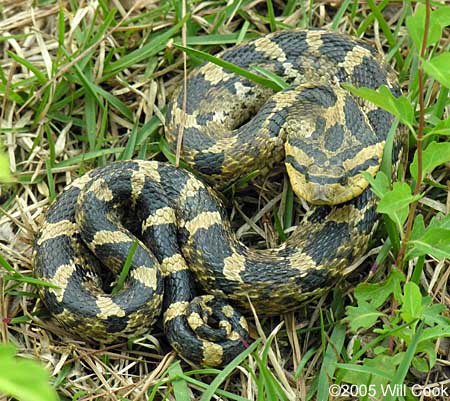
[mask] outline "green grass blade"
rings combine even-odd
[[[126,148],[122,147],[116,147],[118,148],[103,149],[96,151],[91,152],[87,152],[83,154],[80,154],[69,159],[64,160],[56,164],[55,164],[54,168],[60,168],[75,165],[81,162],[91,160],[112,154],[120,154]]]
[[[345,336],[345,326],[338,322],[334,328],[327,346],[325,352],[319,375],[318,384],[317,401],[328,401],[328,396],[329,378],[333,377],[336,367],[337,357],[336,352],[340,352],[344,344]]]
[[[97,85],[93,86],[93,87],[96,92],[106,100],[124,116],[130,121],[134,121],[135,117],[134,115],[125,103],[124,103],[116,97],[109,92],[105,90],[101,87]]]
[[[289,84],[285,82],[282,78],[270,71],[262,67],[256,65],[251,67],[253,69],[260,74],[265,77],[274,82],[279,88],[278,90],[280,90],[285,89],[289,87]]]
[[[294,379],[297,380],[300,376],[304,368],[309,360],[314,356],[317,351],[317,348],[311,348],[304,354],[294,375]]]
[[[10,51],[7,51],[7,54],[13,59],[20,64],[24,66],[33,72],[33,73],[40,83],[41,84],[45,84],[48,80],[48,78],[35,66],[27,60],[22,58],[14,53]]]
[[[405,379],[408,372],[411,366],[418,344],[419,344],[423,329],[423,321],[418,326],[416,331],[412,338],[412,340],[408,347],[402,360],[398,366],[397,370],[391,382],[391,387],[399,387],[405,383]],[[394,401],[397,399],[397,395],[393,394],[387,394],[384,399],[384,401]]]
[[[174,394],[176,401],[190,401],[189,390],[186,381],[182,378],[183,372],[180,365],[180,361],[178,361],[169,366],[168,370],[168,374],[171,380],[172,385]]]
[[[271,32],[275,32],[277,28],[277,26],[275,18],[275,14],[273,5],[272,0],[267,0],[268,20],[269,20],[270,30]]]
[[[337,29],[338,26],[340,22],[341,22],[344,15],[351,2],[351,0],[345,0],[340,6],[338,11],[334,17],[331,26],[333,30]]]
[[[367,3],[371,9],[371,10],[378,22],[388,42],[390,47],[395,47],[397,41],[396,37],[392,33],[390,28],[379,8],[373,0],[367,0]],[[404,60],[398,51],[395,55],[396,62],[398,63],[400,69],[403,64]]]
[[[126,259],[123,267],[121,271],[118,279],[116,284],[112,290],[110,295],[115,295],[123,288],[125,281],[128,276],[132,261],[134,255],[138,245],[138,240],[135,240],[130,248]]]
[[[38,286],[53,288],[60,288],[60,287],[56,285],[49,282],[38,279],[37,279],[33,277],[19,275],[13,274],[15,275],[6,275],[2,278],[6,281],[8,281],[12,280],[18,282],[26,283]]]
[[[250,345],[247,349],[233,359],[211,383],[200,399],[200,401],[210,401],[218,388],[222,382],[226,380],[229,375],[251,354],[257,347],[260,343],[262,339],[258,339]]]
[[[249,400],[245,398],[238,395],[225,390],[219,389],[217,389],[215,393],[219,396],[221,397],[225,397],[227,399],[237,401],[247,401]],[[182,375],[181,377],[189,383],[193,385],[202,389],[206,390],[208,389],[210,385],[202,382],[203,381],[197,380],[187,375],[190,374],[190,372],[187,373]]]
[[[16,275],[20,275],[19,274],[0,253],[0,265],[7,271]]]
[[[382,370],[371,366],[366,366],[349,363],[336,363],[335,367],[351,371],[365,374],[369,374],[374,376],[378,376],[386,379],[390,379],[391,377],[389,374]]]
[[[188,13],[181,21],[163,33],[152,38],[151,41],[144,46],[127,54],[115,62],[111,63],[105,67],[105,73],[103,79],[107,79],[120,71],[149,58],[164,50],[170,38],[179,32],[184,23],[189,20],[190,16]]]
[[[197,57],[203,60],[211,62],[229,71],[233,72],[250,80],[254,82],[279,92],[280,88],[274,81],[253,73],[243,68],[221,59],[199,50],[190,47],[186,47],[179,45],[175,45],[176,47],[190,55]]]

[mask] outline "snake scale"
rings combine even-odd
[[[214,366],[225,364],[246,347],[250,340],[246,320],[238,311],[248,311],[250,301],[260,316],[282,313],[296,308],[302,301],[335,283],[345,269],[364,253],[377,221],[374,197],[361,173],[366,171],[373,175],[378,171],[387,135],[394,118],[378,107],[352,95],[342,87],[342,83],[371,88],[387,85],[395,96],[401,95],[395,75],[379,53],[366,42],[333,32],[313,29],[277,32],[236,46],[221,53],[221,58],[248,70],[257,65],[281,77],[289,86],[277,93],[212,63],[205,63],[191,73],[187,82],[186,105],[183,109],[183,88],[176,93],[168,107],[166,117],[166,139],[175,150],[178,132],[183,129],[183,158],[197,173],[192,173],[158,161],[121,161],[93,170],[70,184],[48,210],[35,242],[35,275],[57,287],[40,287],[40,295],[53,316],[70,332],[102,342],[110,342],[122,337],[136,336],[148,330],[162,312],[165,332],[172,347],[191,362]],[[267,171],[282,159],[285,164],[294,192],[311,204],[310,210],[287,241],[276,249],[251,249],[236,240],[216,190],[256,170]],[[132,265],[123,289],[112,295],[111,286],[129,255]],[[194,289],[199,283],[205,295],[195,296]],[[400,146],[394,146],[393,159],[398,160]]]

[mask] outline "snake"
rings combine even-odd
[[[390,113],[347,90],[346,84],[376,89],[385,84],[396,98],[401,94],[395,73],[381,54],[367,42],[339,33],[321,29],[295,29],[268,34],[224,50],[217,57],[242,69],[279,77],[286,85],[279,91],[255,82],[225,66],[208,61],[193,70],[185,83],[174,94],[166,110],[164,139],[174,152],[181,134],[181,155],[189,169],[183,169],[165,161],[149,160],[117,161],[90,171],[72,182],[48,209],[34,241],[34,275],[49,284],[39,287],[40,296],[53,317],[69,332],[97,342],[108,343],[145,334],[162,316],[163,330],[172,348],[183,358],[191,363],[212,366],[223,366],[248,347],[251,341],[246,316],[253,308],[259,316],[270,316],[294,310],[306,300],[328,289],[344,276],[346,269],[364,254],[377,226],[376,199],[363,174],[374,176],[379,170],[388,134],[395,120]],[[280,162],[284,163],[294,193],[309,204],[308,210],[288,239],[276,248],[260,249],[248,247],[235,238],[219,190],[256,171],[265,174]],[[402,148],[397,129],[391,156],[396,163]],[[129,269],[119,286],[124,266]]]

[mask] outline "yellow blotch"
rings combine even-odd
[[[222,225],[222,221],[219,211],[213,212],[205,212],[201,213],[191,220],[185,223],[185,228],[189,231],[190,235],[194,235],[199,229],[207,229],[216,224]]]
[[[100,319],[106,319],[111,316],[124,317],[125,315],[125,311],[121,309],[120,305],[115,304],[110,297],[98,296],[96,300],[96,304],[100,311],[96,316]]]
[[[186,112],[181,109],[176,108],[172,113],[172,118],[175,125],[181,125],[185,128],[200,128],[200,127],[197,122],[196,117],[195,115],[191,115],[186,113]]]
[[[70,186],[73,187],[80,189],[83,189],[86,184],[91,180],[91,177],[89,173],[88,173],[75,180]]]
[[[286,62],[286,55],[282,49],[276,43],[265,37],[262,37],[255,41],[254,44],[257,51],[264,54],[268,57],[272,59],[276,60],[280,62]]]
[[[245,270],[245,257],[238,254],[234,254],[224,259],[224,265],[223,274],[228,280],[242,283],[243,281],[239,273]]]
[[[134,269],[131,273],[132,277],[143,285],[156,291],[157,285],[157,272],[156,268],[152,268],[145,266],[141,266]]]
[[[41,236],[36,244],[41,245],[46,241],[50,239],[53,239],[59,236],[65,235],[69,237],[76,233],[78,229],[76,224],[67,220],[63,220],[56,223],[51,223],[45,222],[42,227]]]
[[[346,71],[350,76],[353,74],[353,70],[356,66],[360,66],[366,57],[373,58],[373,56],[369,50],[361,46],[357,45],[350,51],[346,55],[344,60],[337,65],[340,67],[344,67]]]
[[[97,198],[100,200],[107,202],[111,201],[113,199],[113,195],[111,190],[108,187],[105,181],[105,180],[100,178],[94,181],[89,189],[89,192],[94,192]]]
[[[223,353],[223,349],[220,345],[207,341],[203,341],[202,350],[203,348],[203,358],[202,363],[208,366],[219,366],[222,362]]]
[[[187,318],[189,325],[194,331],[200,327],[205,324],[200,315],[196,312],[192,313],[187,317]]]
[[[59,267],[51,280],[51,283],[56,285],[61,288],[50,288],[48,291],[54,293],[56,297],[58,302],[62,302],[64,296],[65,288],[67,288],[68,282],[73,273],[76,269],[75,264],[66,264]]]
[[[224,69],[217,65],[212,63],[209,63],[200,69],[200,71],[204,76],[205,79],[209,82],[214,85],[218,84],[220,82],[226,82],[234,75],[225,71]]]
[[[232,332],[232,328],[231,323],[225,320],[221,320],[219,323],[219,327],[224,329],[227,334],[228,339],[229,337]]]
[[[183,188],[180,192],[180,196],[181,202],[187,200],[185,199],[194,195],[198,192],[199,189],[204,188],[204,185],[198,180],[193,177],[190,177]]]
[[[113,243],[131,242],[131,238],[126,234],[120,231],[113,231],[101,230],[96,233],[94,237],[93,244],[94,247],[106,244]]]
[[[289,258],[291,267],[295,269],[297,269],[304,272],[306,276],[307,271],[311,269],[316,269],[317,265],[311,257],[307,254],[301,251],[298,251],[295,253]]]
[[[300,164],[306,166],[308,166],[314,163],[314,159],[309,156],[301,149],[297,147],[293,146],[288,142],[286,142],[285,145],[285,151],[286,155],[289,155],[293,157]]]
[[[234,309],[229,305],[226,305],[222,307],[222,311],[227,318],[231,318],[232,317],[234,313]]]
[[[145,176],[150,178],[154,181],[160,184],[161,180],[161,179],[160,175],[158,171],[158,163],[155,161],[146,161],[144,162],[142,161],[138,163],[139,165],[139,171],[145,175]]]
[[[188,269],[188,267],[182,255],[178,254],[165,258],[161,263],[161,271],[163,276],[166,276],[171,274],[172,273]]]
[[[381,162],[384,148],[385,141],[380,142],[364,148],[359,152],[351,159],[343,161],[343,164],[346,170],[349,171],[358,166],[362,164],[367,160],[371,159],[376,155]],[[378,164],[377,166],[371,166],[374,167],[379,168]]]
[[[241,325],[245,331],[248,331],[248,324],[244,316],[240,316],[242,317],[239,319],[240,326]]]
[[[189,302],[185,301],[180,301],[182,302],[177,302],[170,305],[164,313],[164,322],[165,322],[169,321],[178,316],[180,316],[185,315]]]
[[[145,177],[143,175],[140,171],[133,171],[131,179],[131,190],[132,188],[131,199],[131,200],[134,206],[135,205],[139,197],[144,186],[145,181]]]
[[[227,337],[228,339],[232,341],[236,341],[241,339],[241,336],[235,331],[231,331],[231,332]]]
[[[153,214],[147,217],[142,226],[143,231],[150,227],[156,225],[165,224],[169,224],[175,222],[176,220],[175,214],[173,209],[169,207],[164,207],[159,209]]]
[[[221,154],[219,153],[225,152],[235,146],[236,143],[238,139],[238,138],[237,134],[235,136],[227,138],[223,140],[218,140],[215,144],[208,148],[205,152],[208,153]]]
[[[309,46],[315,49],[320,47],[323,43],[321,36],[322,36],[323,32],[324,31],[314,31],[310,30],[312,31],[307,31],[306,42]]]

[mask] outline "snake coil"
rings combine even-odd
[[[174,149],[179,129],[183,128],[183,157],[203,179],[165,163],[153,161],[123,161],[93,170],[72,183],[48,210],[35,242],[35,275],[58,287],[39,288],[42,299],[56,319],[72,332],[104,342],[114,341],[120,336],[135,336],[149,329],[163,309],[165,333],[174,349],[190,361],[217,366],[228,362],[250,342],[246,321],[231,305],[247,311],[249,299],[261,315],[277,314],[294,309],[304,300],[332,285],[349,265],[364,253],[376,226],[375,200],[361,172],[366,171],[373,175],[378,171],[387,135],[393,122],[391,114],[343,90],[342,83],[373,88],[386,84],[396,97],[400,94],[395,75],[377,52],[365,42],[336,33],[320,30],[292,30],[268,35],[225,51],[220,55],[223,59],[247,69],[257,65],[280,76],[289,84],[288,88],[276,93],[211,63],[205,64],[191,74],[187,83],[187,108],[183,110],[183,91],[177,93],[167,109],[167,141]],[[295,193],[313,205],[289,239],[277,249],[257,250],[246,247],[234,237],[224,209],[215,191],[202,180],[218,189],[257,169],[264,171],[283,159]],[[116,294],[111,294],[111,285],[130,253],[131,267],[124,288]],[[195,297],[193,281],[198,282],[206,295]],[[399,158],[400,142],[397,138],[393,158]]]

